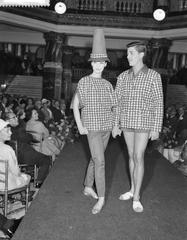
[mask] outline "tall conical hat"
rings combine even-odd
[[[105,40],[104,33],[103,29],[95,29],[93,38],[92,53],[91,52],[90,57],[88,61],[110,61],[107,55],[105,43]]]

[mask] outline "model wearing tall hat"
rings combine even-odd
[[[105,39],[103,29],[96,29],[94,32],[92,50],[89,60],[93,70],[91,74],[80,79],[77,88],[73,103],[73,109],[74,115],[80,134],[87,135],[91,156],[84,183],[84,195],[93,197],[97,201],[92,209],[92,213],[95,214],[99,213],[103,207],[105,202],[105,158],[104,154],[111,133],[113,122],[113,114],[112,109],[116,104],[117,101],[115,97],[113,88],[110,82],[109,82],[102,77],[103,71],[107,64],[108,58],[105,45]],[[95,183],[96,189],[94,189],[94,181]]]

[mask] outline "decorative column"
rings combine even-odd
[[[169,48],[171,45],[171,40],[164,38],[158,39],[152,38],[149,42],[150,52],[151,56],[151,67],[154,68],[161,69],[165,69],[167,68],[168,52]]]
[[[70,103],[72,95],[72,63],[73,49],[74,49],[73,47],[65,46],[63,52],[63,57],[62,61],[63,65],[63,76],[62,91],[62,95],[66,102],[66,103]]]
[[[66,39],[66,35],[53,32],[47,32],[49,33],[44,33],[44,37],[46,41],[45,56],[44,72],[43,77],[43,97],[50,99],[60,99],[61,97],[62,74],[63,70],[62,61],[63,49]]]
[[[148,45],[149,47],[150,63],[150,67],[154,69],[161,74],[162,80],[163,89],[164,97],[164,103],[166,100],[167,86],[169,78],[168,73],[167,65],[168,61],[168,52],[169,48],[171,45],[171,40],[165,38],[157,39],[153,38],[149,41]]]

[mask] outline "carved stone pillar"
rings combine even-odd
[[[73,49],[74,49],[73,47],[65,46],[63,52],[63,60],[62,58],[63,66],[63,79],[62,90],[62,94],[66,102],[66,103],[70,103],[71,99],[72,91],[72,63]]]
[[[164,38],[158,39],[152,38],[149,42],[150,52],[151,56],[151,67],[153,68],[162,69],[166,69],[167,67],[168,52],[169,48],[171,45],[171,40]]]
[[[166,100],[167,86],[169,78],[168,75],[167,63],[168,61],[168,52],[169,48],[171,45],[171,40],[165,38],[157,39],[152,38],[149,42],[148,45],[149,46],[148,49],[150,57],[150,66],[161,74],[163,88],[164,96],[164,103]]]
[[[61,97],[62,74],[63,70],[62,62],[63,48],[64,44],[66,40],[66,35],[53,32],[47,32],[49,33],[44,33],[44,37],[46,41],[45,56],[44,72],[43,77],[43,97],[50,99],[60,99]]]

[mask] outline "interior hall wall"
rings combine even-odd
[[[12,31],[0,31],[0,42],[7,43],[19,43],[35,45],[45,45],[45,40],[43,37],[43,33],[39,32],[34,32]],[[92,38],[90,37],[86,37],[70,36],[69,35],[67,44],[70,46],[83,48],[86,47],[91,47],[92,45]],[[106,45],[107,49],[116,49],[121,50],[126,49],[126,45],[130,42],[134,40],[135,39],[107,39],[106,37]],[[183,53],[187,53],[187,41],[183,40],[184,41],[177,40],[173,40],[172,42],[172,46],[170,47],[169,52]],[[138,40],[138,35],[137,38]]]

